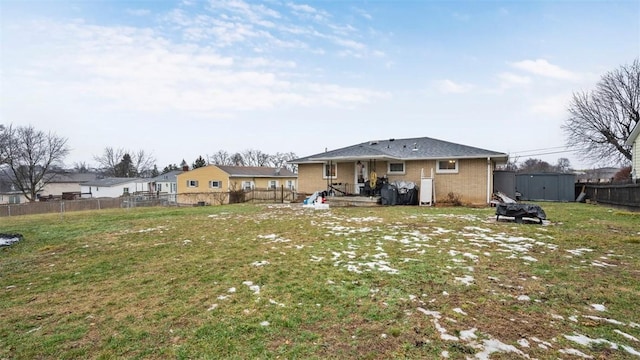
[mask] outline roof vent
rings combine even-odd
[[[377,145],[378,143],[378,141],[376,140],[372,140],[374,141],[370,141],[369,144],[370,145]]]
[[[414,143],[413,146],[412,151],[416,151],[418,150],[417,143]]]
[[[391,142],[395,141],[395,138],[392,138],[388,140]]]

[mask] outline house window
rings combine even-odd
[[[243,180],[242,185],[243,190],[248,191],[253,189],[254,185],[252,181],[244,181]]]
[[[287,180],[286,185],[287,189],[292,190],[294,190],[294,184],[293,180]]]
[[[128,187],[124,187],[123,190],[123,194],[129,194],[129,189]]]
[[[222,188],[222,181],[214,180],[213,180],[209,182],[209,187],[212,188]]]
[[[458,173],[458,161],[456,160],[439,160],[437,164],[437,173]]]
[[[331,163],[333,164],[325,164],[324,167],[324,172],[323,177],[324,179],[331,178],[336,178],[337,176],[337,164],[335,163]]]
[[[156,191],[161,192],[162,190],[162,184],[156,184]]]
[[[388,165],[387,173],[390,174],[405,174],[405,163],[403,162],[389,162]]]
[[[268,188],[271,189],[276,189],[278,185],[278,182],[275,180],[270,180],[268,183]]]
[[[20,202],[20,196],[18,195],[10,195],[9,198],[9,204],[19,204]]]
[[[198,187],[198,181],[196,180],[187,180],[187,187]]]

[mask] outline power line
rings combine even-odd
[[[564,153],[568,153],[578,151],[576,150],[566,150],[562,151],[557,151],[549,152],[535,153],[527,154],[517,155],[517,157],[529,157],[534,156],[547,155]]]
[[[560,149],[565,149],[569,147],[567,146],[558,146],[556,147],[552,147],[536,149],[526,150],[509,152],[513,154],[524,153],[534,152],[551,150]],[[573,151],[571,150],[566,150],[569,151]]]

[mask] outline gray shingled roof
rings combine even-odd
[[[234,166],[215,165],[223,171],[230,175],[230,177],[297,177],[297,175],[289,170],[284,168],[262,167]]]
[[[143,182],[147,182],[148,179],[134,178],[126,178],[110,177],[108,178],[99,179],[97,180],[88,182],[81,184],[84,186],[94,186],[109,187],[116,186],[122,184],[134,182],[138,183]]]
[[[147,179],[148,182],[164,182],[162,181],[171,182],[176,182],[177,180],[177,175],[178,175],[184,172],[181,170],[175,170],[162,174],[161,174],[153,178]]]
[[[293,164],[330,161],[368,159],[411,160],[442,159],[477,158],[507,158],[508,154],[425,137],[420,138],[396,139],[370,141],[293,160],[288,162]]]
[[[64,173],[56,173],[51,180],[51,183],[83,183],[91,181],[95,181],[98,177],[98,174],[94,173],[84,173],[66,172]]]

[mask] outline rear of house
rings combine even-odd
[[[412,138],[371,141],[290,161],[298,166],[299,192],[308,194],[329,189],[343,195],[361,195],[372,178],[393,182],[398,181],[412,182],[419,185],[424,177],[432,179],[433,189],[420,189],[420,191],[433,191],[436,202],[447,201],[450,196],[455,196],[465,203],[474,204],[488,204],[493,192],[493,171],[497,164],[505,164],[508,159],[507,154],[429,138]]]

